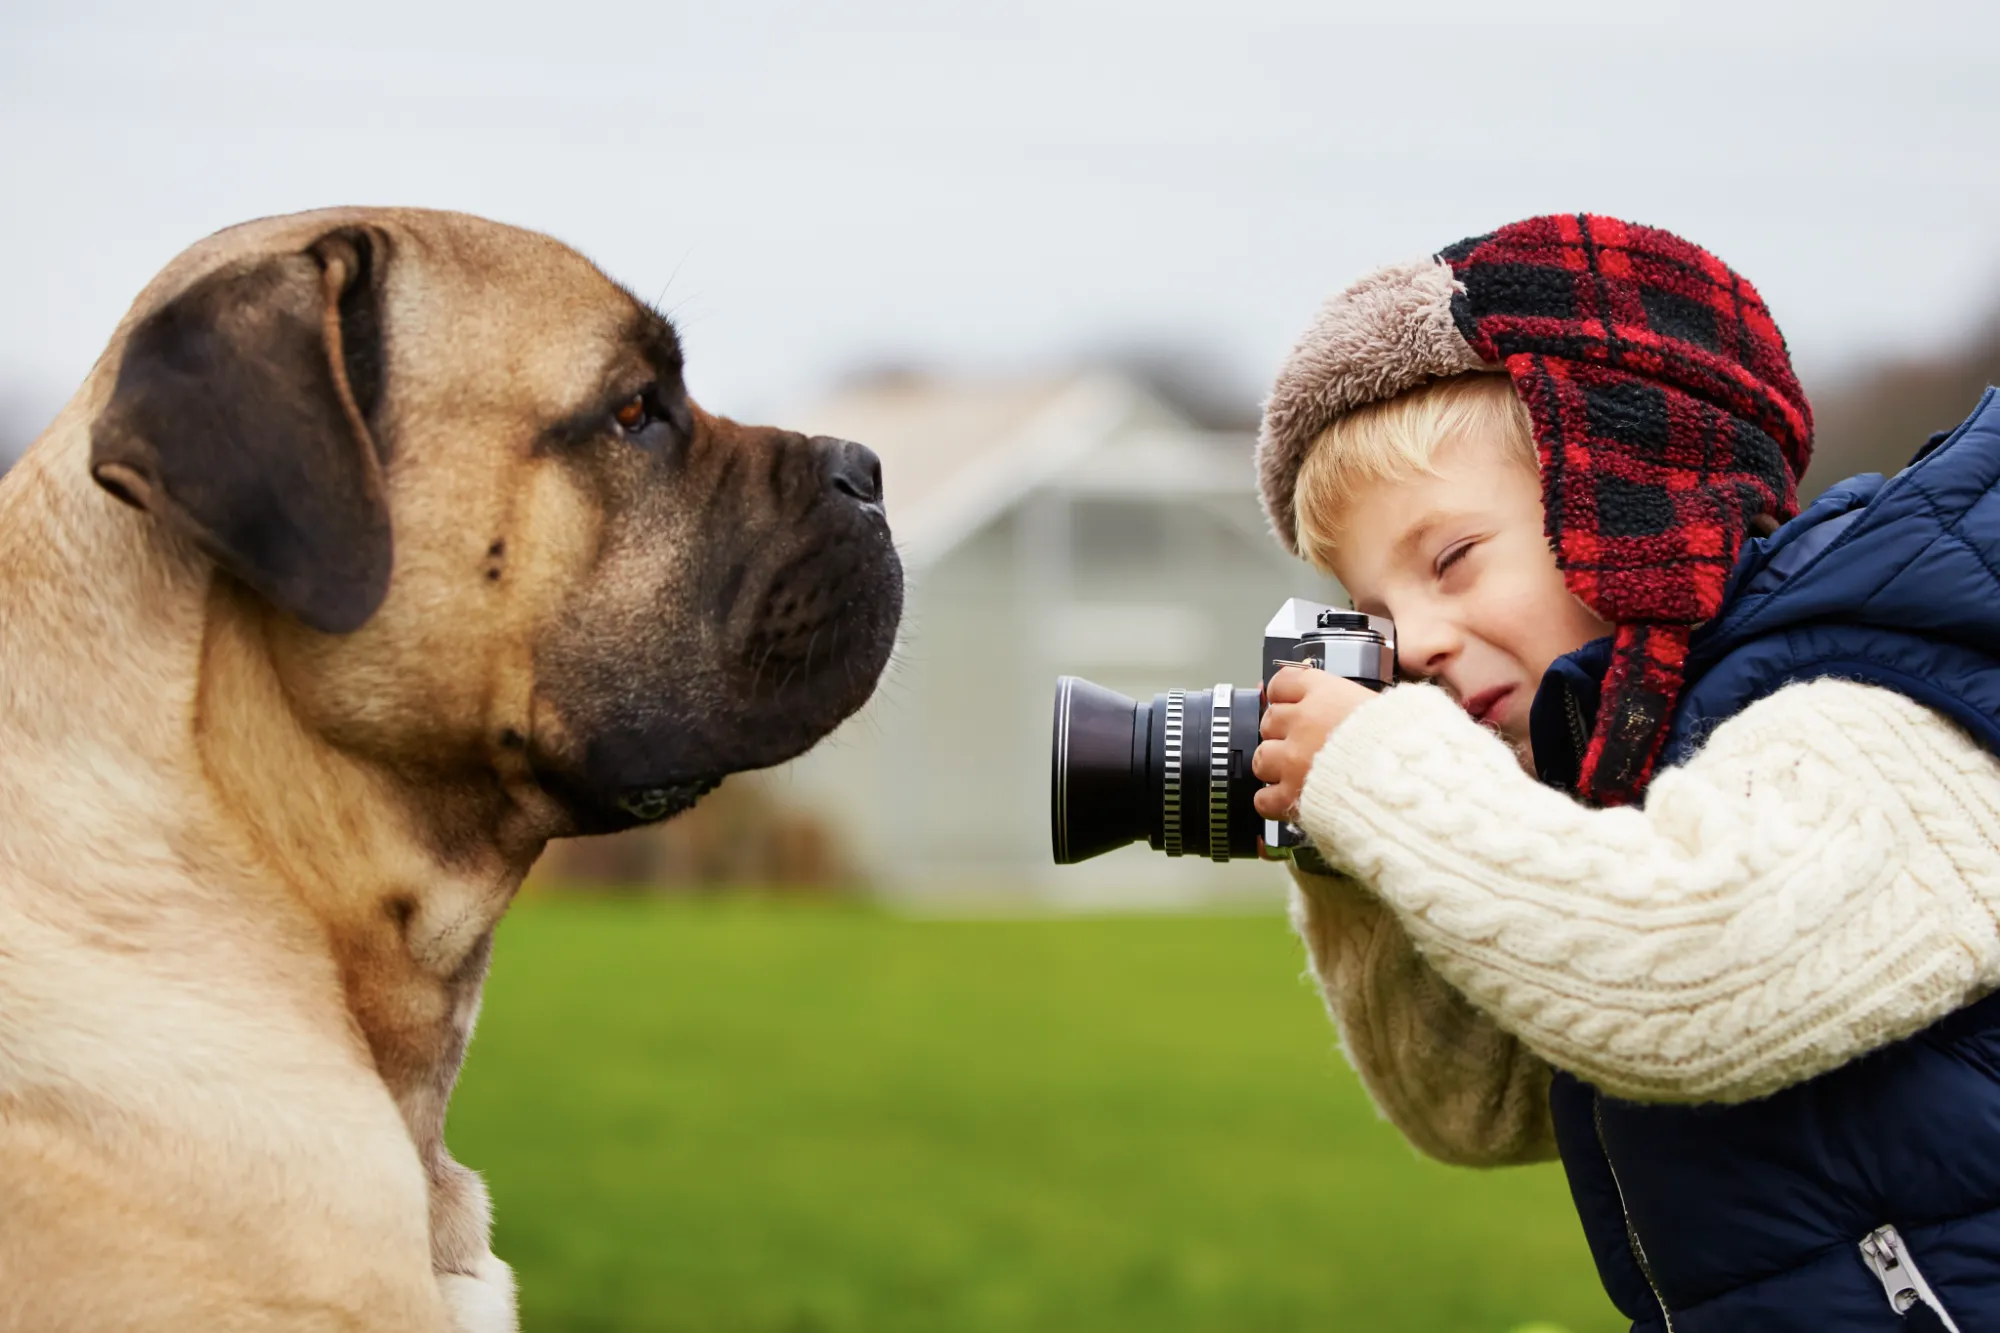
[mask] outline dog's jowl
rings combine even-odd
[[[772,765],[806,749],[865,701],[888,658],[902,590],[875,459],[862,445],[729,422],[690,399],[672,325],[552,239],[464,216],[405,210],[345,210],[265,220],[219,233],[182,254],[142,293],[84,386],[0,487],[0,1291],[5,1318],[33,1330],[491,1329],[514,1326],[511,1275],[489,1251],[486,1192],[442,1145],[444,1110],[476,1011],[494,924],[546,840],[672,817],[733,771]]]

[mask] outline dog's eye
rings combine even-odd
[[[643,394],[639,394],[622,404],[614,413],[614,418],[621,430],[628,434],[636,434],[644,430],[654,418],[651,408]]]

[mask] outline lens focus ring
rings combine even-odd
[[[1175,690],[1167,693],[1164,729],[1163,797],[1163,849],[1169,856],[1180,857],[1183,853],[1181,818],[1181,788],[1185,691]]]
[[[1230,778],[1228,767],[1231,732],[1231,710],[1233,687],[1225,682],[1214,686],[1210,728],[1208,840],[1208,851],[1212,861],[1225,862],[1230,859],[1228,831],[1229,821]]]

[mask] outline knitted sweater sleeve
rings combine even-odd
[[[1825,679],[1786,688],[1722,724],[1694,760],[1655,778],[1644,807],[1593,811],[1525,775],[1511,750],[1430,686],[1401,686],[1362,706],[1337,729],[1315,760],[1300,802],[1300,819],[1325,856],[1379,898],[1440,978],[1535,1054],[1617,1096],[1658,1101],[1745,1101],[1811,1077],[1921,1028],[2000,983],[2000,763],[1945,719],[1898,693]]]
[[[1495,1166],[1546,1160],[1557,1155],[1549,1107],[1550,1067],[1447,984],[1421,955],[1395,914],[1380,900],[1345,876],[1310,874],[1293,867],[1292,921],[1306,945],[1312,969],[1348,1060],[1381,1114],[1422,1153],[1454,1165]]]

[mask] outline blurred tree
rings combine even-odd
[[[1808,387],[1816,424],[1815,458],[1801,493],[1807,501],[1829,485],[1855,473],[1874,471],[1892,474],[1902,468],[1933,432],[1953,427],[1970,413],[1987,385],[2000,383],[2000,310],[1966,343],[1925,357],[1893,359],[1862,368],[1835,381]]]

